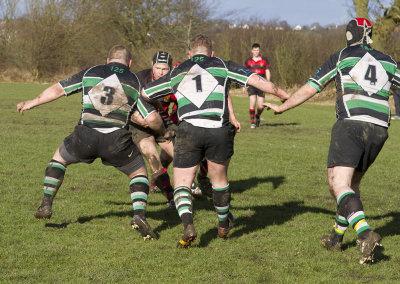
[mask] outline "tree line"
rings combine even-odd
[[[88,66],[104,63],[108,49],[115,44],[124,44],[132,50],[133,56],[132,72],[138,71],[150,67],[152,55],[159,50],[170,52],[177,63],[187,59],[187,47],[190,39],[197,33],[207,34],[213,40],[215,55],[223,59],[242,63],[249,57],[252,43],[257,42],[261,44],[262,52],[271,62],[272,80],[283,86],[291,86],[302,83],[326,60],[329,55],[345,46],[345,26],[318,28],[314,30],[293,31],[287,23],[274,21],[266,22],[251,20],[241,25],[231,25],[228,15],[215,17],[217,2],[207,1],[208,5],[204,5],[206,0],[25,0],[25,14],[17,14],[19,0],[0,0],[0,79],[20,81],[26,80],[43,82],[61,79]],[[396,8],[385,10],[381,6],[382,16],[379,16],[379,6],[373,10],[361,0],[363,6],[357,5],[358,0],[353,0],[358,14],[367,11],[373,15],[378,28],[379,48],[400,60],[399,32],[397,28]]]

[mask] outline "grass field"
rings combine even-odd
[[[150,194],[147,217],[153,228],[160,236],[160,240],[144,242],[136,231],[132,230],[129,225],[132,214],[128,185],[129,179],[113,168],[104,166],[98,160],[91,165],[81,164],[69,166],[62,186],[54,202],[52,220],[37,220],[32,216],[42,198],[44,169],[63,138],[71,132],[78,121],[81,107],[79,94],[30,110],[20,117],[16,111],[16,105],[19,101],[35,97],[47,85],[0,83],[0,148],[0,283],[7,283],[93,283],[292,283],[394,283],[400,281],[400,216],[399,167],[400,121],[394,121],[389,132],[390,136],[380,155],[363,180],[361,192],[368,223],[383,236],[384,251],[378,255],[377,263],[369,266],[360,266],[355,232],[350,228],[344,238],[344,252],[327,252],[320,244],[320,237],[331,229],[336,208],[327,186],[326,163],[331,127],[335,120],[334,106],[306,104],[277,117],[270,112],[264,113],[260,129],[249,129],[247,97],[233,97],[235,110],[244,130],[235,137],[235,152],[228,170],[232,192],[232,212],[236,218],[236,225],[229,240],[217,239],[217,221],[210,199],[198,199],[194,201],[195,219],[198,239],[189,250],[180,250],[175,247],[182,230],[181,222],[176,212],[167,208],[164,197],[160,193]]]

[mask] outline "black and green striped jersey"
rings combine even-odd
[[[254,72],[236,63],[229,61],[225,61],[216,57],[210,57],[203,55],[196,55],[175,68],[169,73],[161,78],[151,83],[144,88],[146,94],[150,99],[154,99],[174,93],[177,100],[179,121],[185,121],[195,126],[209,128],[219,128],[229,121],[229,113],[227,99],[226,85],[229,79],[242,85],[246,85],[249,78]]]
[[[104,65],[100,65],[88,68],[64,80],[59,82],[67,96],[82,91],[82,110],[81,117],[79,124],[85,125],[98,131],[104,133],[109,133],[116,130],[127,127],[128,123],[133,107],[137,104],[138,108],[142,115],[146,116],[146,108],[140,107],[142,98],[138,98],[141,86],[137,77],[129,69],[125,64],[114,62]]]
[[[392,84],[398,87],[400,86],[400,71],[396,61],[389,56],[368,46],[360,45],[347,47],[332,55],[309,80],[307,83],[315,88],[320,92],[331,80],[335,79],[337,92],[336,105],[336,115],[339,120],[346,119],[364,121],[379,125],[385,127],[389,127],[390,115],[390,109],[388,100],[389,92]]]

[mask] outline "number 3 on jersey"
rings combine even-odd
[[[96,85],[92,87],[88,94],[93,105],[96,110],[97,110],[104,116],[111,112],[116,110],[120,108],[128,103],[128,99],[118,78],[114,73],[113,75],[108,77],[101,81]]]

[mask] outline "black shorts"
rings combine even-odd
[[[248,94],[249,96],[254,95],[256,95],[260,97],[265,97],[264,93],[260,90],[252,86],[249,86],[248,89]]]
[[[331,140],[328,157],[327,167],[329,168],[337,166],[342,166],[354,168],[360,172],[365,173],[369,167],[375,160],[388,137],[388,133],[387,128],[366,122],[350,120],[338,120],[334,125],[332,129]]]
[[[101,158],[103,163],[103,164],[113,166],[126,174],[130,174],[145,165],[144,161],[139,150],[132,141],[130,132],[125,129],[120,129],[107,134],[102,133],[83,125],[77,125],[72,134],[65,138],[60,148],[60,155],[68,164],[80,162],[91,163],[97,158]]]
[[[206,159],[216,163],[221,163],[227,161],[234,154],[234,137],[236,133],[236,128],[230,123],[220,128],[207,128],[197,127],[183,121],[177,127],[175,140],[173,166],[179,168],[187,168],[195,166],[199,164],[201,160],[205,157]]]

